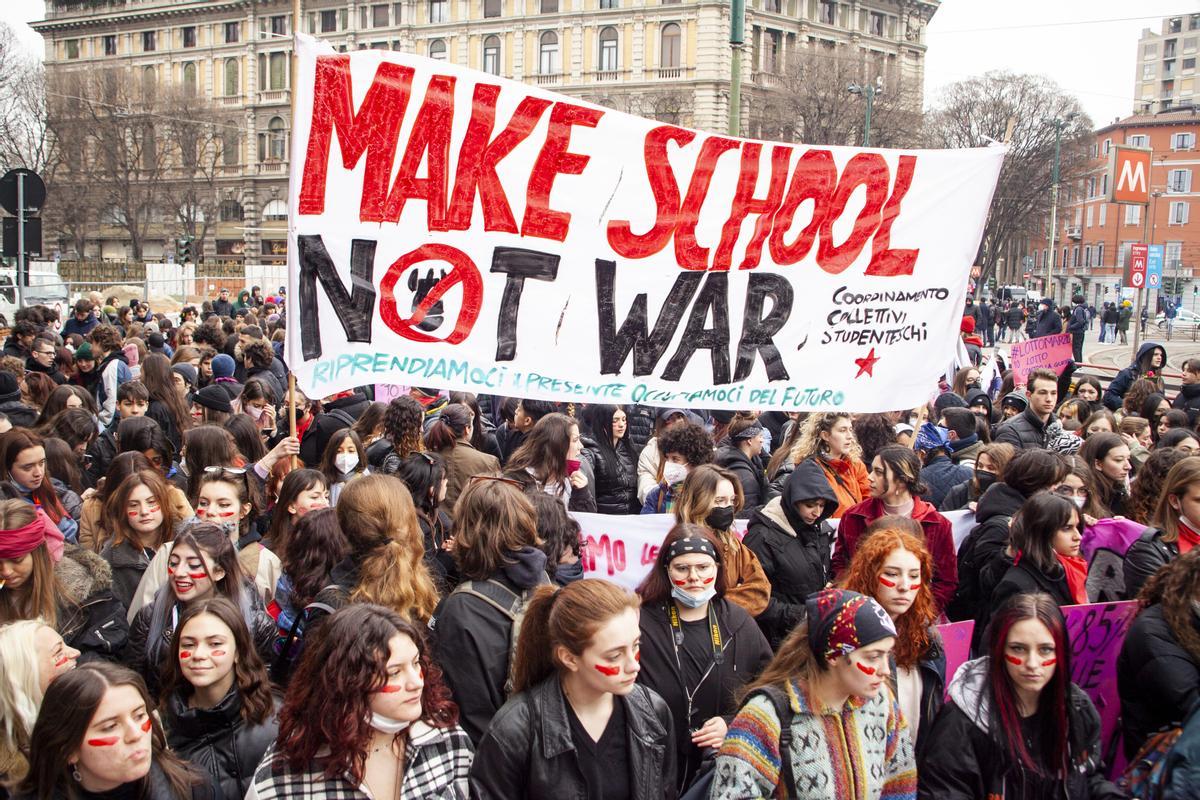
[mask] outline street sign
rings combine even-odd
[[[1146,282],[1147,289],[1160,289],[1162,285],[1164,257],[1165,245],[1149,245],[1147,249]]]
[[[1151,160],[1152,150],[1145,148],[1138,148],[1121,145],[1115,145],[1111,147],[1108,176],[1109,200],[1116,203],[1148,205],[1150,200]]]
[[[26,257],[41,258],[42,242],[42,218],[32,217],[25,220],[24,243]],[[2,221],[2,256],[8,258],[16,258],[19,253],[18,221],[16,217],[5,217]]]
[[[1146,244],[1136,243],[1130,246],[1130,259],[1128,285],[1135,289],[1141,289],[1145,287],[1148,255],[1148,248]]]
[[[46,187],[40,176],[31,170],[23,168],[18,168],[8,171],[0,180],[0,207],[14,215],[19,214],[18,187],[18,175],[24,175],[23,185],[24,189],[24,210],[26,215],[35,215],[39,213],[46,199]]]

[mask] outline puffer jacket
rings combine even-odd
[[[998,425],[993,432],[993,441],[997,443],[1008,443],[1019,449],[1041,449],[1047,447],[1048,434],[1057,417],[1052,413],[1044,424],[1031,409],[1027,407],[1023,412]]]
[[[765,467],[760,456],[749,457],[742,450],[732,443],[726,443],[716,454],[715,463],[719,466],[727,469],[739,479],[743,491],[744,503],[740,516],[747,518],[756,510],[767,502],[769,489],[765,473]]]
[[[514,696],[498,711],[478,747],[470,772],[471,797],[477,800],[516,800],[520,798],[586,798],[587,786],[578,765],[566,701],[557,675]],[[624,704],[627,724],[630,800],[672,800],[675,796],[676,769],[672,714],[664,700],[645,686],[635,685],[629,694],[613,700]]]
[[[837,498],[820,467],[813,461],[805,460],[791,473],[783,489],[783,495],[773,499],[752,515],[743,544],[757,556],[771,585],[770,601],[757,620],[773,649],[777,649],[781,641],[805,616],[805,601],[808,596],[824,587],[831,579],[831,550],[834,538],[833,528],[826,521],[837,507]],[[825,499],[825,508],[813,526],[804,525],[793,505],[800,500]]]
[[[121,654],[126,645],[129,633],[124,606],[113,594],[111,567],[98,555],[78,546],[68,545],[61,560],[54,566],[55,576],[70,597],[78,600],[77,604],[64,597],[59,597],[57,629],[66,644],[80,651],[80,663],[96,660],[114,660]]]
[[[972,477],[973,473],[971,469],[966,466],[955,463],[948,455],[941,454],[931,457],[922,468],[920,472],[921,482],[927,485],[929,491],[923,495],[924,499],[936,508],[940,506],[948,492],[955,486]]]
[[[1123,570],[1125,585],[1125,599],[1136,599],[1145,584],[1158,570],[1178,557],[1180,552],[1177,542],[1168,542],[1163,539],[1164,532],[1155,528],[1149,528],[1130,546],[1125,555]]]
[[[945,609],[950,620],[959,621],[977,618],[983,605],[990,599],[990,593],[983,590],[982,577],[984,569],[992,560],[1002,557],[1009,540],[1009,527],[1011,520],[1026,499],[1021,493],[1001,481],[990,486],[979,499],[975,513],[976,525],[962,542],[957,552],[958,584],[953,599]]]
[[[1182,385],[1179,393],[1172,402],[1172,408],[1184,410],[1188,416],[1189,426],[1194,426],[1200,415],[1200,383]]]
[[[591,463],[595,480],[594,492],[597,512],[602,514],[617,515],[636,513],[641,508],[637,503],[637,454],[627,434],[619,440],[615,447],[605,447],[591,438],[585,437],[583,455]]]
[[[1200,698],[1200,665],[1195,656],[1182,646],[1164,617],[1161,605],[1155,604],[1144,609],[1129,628],[1121,648],[1116,665],[1118,692],[1121,703],[1121,719],[1125,753],[1131,759],[1150,735],[1159,730],[1181,724],[1188,711]],[[1200,621],[1193,613],[1191,622],[1200,632]]]
[[[177,755],[207,773],[219,787],[226,800],[243,797],[252,782],[257,767],[267,749],[276,739],[278,725],[274,710],[263,723],[248,725],[241,714],[242,704],[236,683],[222,701],[211,709],[191,708],[181,690],[174,692],[165,705],[163,720],[169,746]]]
[[[151,563],[152,553],[148,554],[144,549],[127,540],[114,547],[110,541],[101,551],[100,555],[110,566],[112,571],[113,593],[126,609],[130,606],[144,573]]]
[[[1120,371],[1110,383],[1103,394],[1102,401],[1107,408],[1115,412],[1121,409],[1124,395],[1136,380],[1145,377],[1157,382],[1159,392],[1163,391],[1162,371],[1167,363],[1167,355],[1164,347],[1156,342],[1146,341],[1140,346],[1136,356],[1131,364]],[[1150,366],[1155,350],[1161,354],[1161,366],[1157,368]]]
[[[1012,762],[1003,743],[990,725],[990,699],[987,685],[990,659],[982,658],[963,664],[950,685],[949,700],[935,720],[918,766],[918,799],[923,800],[977,800],[994,797],[1015,800],[1115,800],[1127,797],[1104,777],[1104,768],[1100,758],[1100,718],[1088,696],[1072,682],[1067,703],[1069,734],[1069,772],[1059,781],[1043,778]]]
[[[627,432],[625,437],[629,442],[634,452],[640,454],[647,443],[654,436],[657,408],[643,405],[632,405],[626,407],[627,419]]]

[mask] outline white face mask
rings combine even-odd
[[[674,485],[683,481],[689,472],[687,466],[673,462],[666,462],[663,467],[663,481],[669,485]]]
[[[370,726],[374,729],[387,734],[396,734],[404,730],[410,726],[411,722],[396,720],[373,712],[371,713]]]
[[[343,474],[347,474],[355,470],[359,463],[359,457],[357,453],[340,453],[335,456],[335,467]]]
[[[1085,506],[1086,499],[1078,496],[1073,496],[1072,499],[1078,508],[1083,508],[1084,504]]]

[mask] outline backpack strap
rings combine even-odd
[[[769,699],[773,706],[780,723],[780,731],[779,748],[781,763],[781,771],[788,798],[798,798],[790,753],[792,738],[792,731],[791,726],[793,714],[790,700],[786,692],[775,686],[769,685],[761,687],[753,692],[750,697],[761,695]]]
[[[481,581],[466,581],[455,588],[450,594],[466,594],[476,597],[497,609],[514,622],[522,602],[522,596],[514,593],[501,583],[492,579]]]
[[[327,415],[342,422],[348,427],[353,427],[356,421],[350,414],[343,409],[339,408],[323,412]]]

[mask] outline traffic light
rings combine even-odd
[[[180,263],[186,263],[192,261],[192,237],[182,237],[177,240],[177,255]]]

